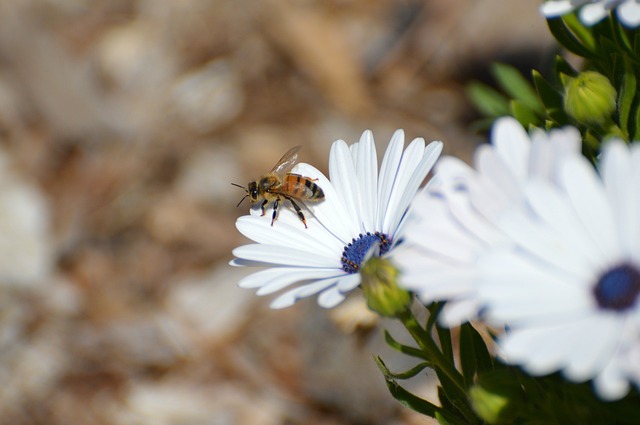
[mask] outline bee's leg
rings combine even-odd
[[[266,212],[265,211],[265,207],[268,202],[269,201],[265,199],[262,203],[260,209],[261,207],[261,216],[264,216]]]
[[[288,197],[286,199],[290,201],[296,212],[299,218],[303,223],[305,227],[306,229],[307,227],[306,220],[304,215],[301,209],[292,198]]]
[[[273,204],[273,210],[272,217],[271,226],[273,226],[275,219],[276,221],[278,206],[279,206],[280,198],[276,198]]]

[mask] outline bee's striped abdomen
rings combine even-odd
[[[287,174],[281,187],[281,192],[285,193],[292,197],[303,200],[320,200],[324,199],[324,193],[320,187],[309,178],[296,174]]]

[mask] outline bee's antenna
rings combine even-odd
[[[249,196],[247,195],[245,195],[237,205],[236,207],[239,207],[242,203],[244,200],[245,199]]]
[[[231,183],[231,185],[238,187],[242,189],[247,193],[241,200],[237,205],[236,207],[238,207],[241,205],[244,200],[244,199],[248,197],[249,195],[248,189],[244,186],[235,183]]]

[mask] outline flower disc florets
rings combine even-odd
[[[640,289],[640,270],[632,264],[621,264],[605,272],[600,278],[594,288],[594,295],[600,308],[618,311],[623,311],[629,309],[636,303]]]
[[[348,273],[357,273],[367,253],[375,243],[379,245],[379,255],[383,255],[390,249],[392,242],[390,238],[385,234],[378,232],[372,233],[368,231],[365,235],[361,233],[357,239],[353,238],[351,243],[347,244],[344,248],[341,259],[343,270]]]

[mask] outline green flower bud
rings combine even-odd
[[[586,71],[581,73],[576,78],[568,77],[563,79],[565,86],[565,94],[564,105],[566,112],[580,124],[591,125],[601,125],[605,123],[610,119],[616,108],[616,90],[606,76],[594,71]]]
[[[394,317],[409,308],[412,298],[409,292],[399,287],[397,283],[399,272],[389,260],[379,257],[373,256],[365,262],[360,271],[362,279],[361,284],[369,309],[383,316],[390,317]]]

